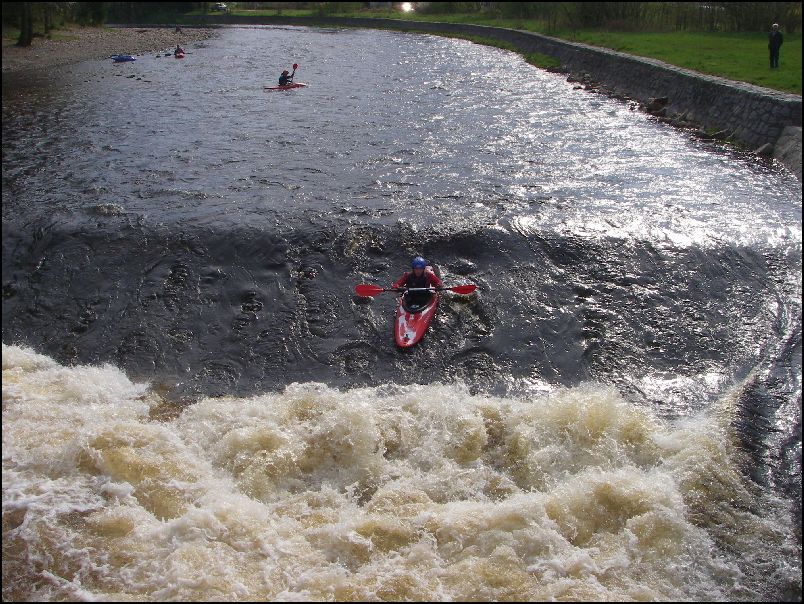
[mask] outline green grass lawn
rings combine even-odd
[[[780,67],[773,70],[769,68],[767,37],[764,33],[696,33],[690,32],[650,33],[588,32],[564,32],[556,36],[562,38],[604,47],[631,54],[658,59],[671,64],[701,72],[801,95],[802,89],[802,43],[800,34],[786,34],[780,53]]]
[[[543,21],[509,20],[486,17],[481,13],[442,15],[429,15],[391,11],[362,11],[350,13],[339,13],[335,16],[363,18],[370,17],[460,23],[470,23],[531,31],[573,41],[604,47],[631,54],[653,58],[681,67],[734,80],[748,82],[756,85],[801,95],[802,91],[802,45],[801,34],[785,34],[784,43],[781,49],[779,69],[769,70],[766,33],[727,33],[681,32],[658,33],[583,31],[569,31],[549,32]],[[233,14],[275,16],[318,16],[317,12],[309,10],[296,10],[290,11],[262,10],[258,11],[233,11]],[[505,48],[508,46],[483,38],[474,38],[478,42]],[[541,66],[549,66],[549,61],[543,55],[532,62]]]
[[[16,41],[19,37],[20,31],[19,29],[9,28],[3,27],[2,32],[2,36],[3,40],[12,41]]]

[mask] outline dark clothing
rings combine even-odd
[[[430,267],[426,267],[421,276],[417,278],[413,271],[406,271],[398,280],[393,283],[392,288],[416,288],[443,287],[443,283],[435,274]],[[406,302],[410,305],[426,305],[432,296],[432,292],[409,292],[405,294]]]
[[[292,83],[293,77],[295,73],[295,68],[292,74],[288,75],[285,73],[281,74],[279,80],[279,86],[284,86]]]
[[[413,271],[406,271],[398,280],[393,283],[392,288],[444,287],[441,281],[429,267],[423,271],[421,276],[417,278]]]
[[[769,40],[768,45],[770,56],[770,68],[778,68],[779,64],[779,50],[783,41],[783,37],[781,32],[777,30],[778,31],[773,31],[768,34],[768,38]]]
[[[771,49],[779,49],[783,42],[783,36],[780,31],[776,30],[771,32],[768,34],[769,42],[768,47]]]

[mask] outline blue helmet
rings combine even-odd
[[[424,258],[420,256],[415,256],[412,260],[411,264],[412,268],[425,268],[426,266],[426,262]]]

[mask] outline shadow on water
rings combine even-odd
[[[649,375],[700,376],[723,373],[727,365],[745,376],[761,358],[743,345],[748,340],[766,348],[795,326],[780,323],[777,310],[766,302],[784,295],[772,264],[762,252],[728,247],[661,250],[654,246],[542,233],[528,237],[492,228],[411,236],[405,225],[371,226],[343,218],[293,219],[287,216],[283,223],[225,229],[154,225],[124,213],[87,219],[49,217],[22,227],[3,223],[4,284],[3,339],[51,349],[59,361],[73,363],[114,362],[134,377],[171,381],[178,396],[244,394],[282,388],[290,381],[319,380],[346,387],[393,382],[416,383],[461,379],[476,390],[505,391],[517,380],[572,385],[591,379],[603,380],[651,398],[641,379]],[[477,282],[479,291],[468,297],[448,293],[424,342],[407,356],[395,349],[391,336],[393,293],[362,301],[351,289],[359,282],[389,285],[405,268],[413,252],[421,252],[438,267],[446,283]],[[795,373],[796,351],[785,357]],[[667,413],[683,413],[686,401]]]

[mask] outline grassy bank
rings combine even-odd
[[[539,21],[497,19],[477,14],[431,15],[385,11],[362,11],[332,15],[342,17],[365,18],[369,17],[457,23],[467,23],[525,30],[611,49],[630,54],[657,59],[670,64],[708,74],[800,95],[802,91],[802,42],[800,34],[786,34],[780,56],[780,69],[770,70],[768,63],[767,37],[765,33],[647,32],[549,31],[545,22]],[[311,17],[320,16],[318,12],[309,10],[262,10],[258,11],[233,11],[232,15],[272,16],[302,16]],[[555,66],[551,58],[541,55],[537,57],[526,57],[528,61],[541,67]],[[480,43],[511,49],[503,44],[486,38],[467,38]]]
[[[658,59],[667,63],[704,73],[751,83],[756,85],[801,95],[802,91],[802,47],[801,36],[788,34],[781,49],[779,69],[770,70],[768,60],[767,35],[762,33],[704,33],[682,32],[663,33],[565,32],[558,37],[612,49],[630,54]]]

